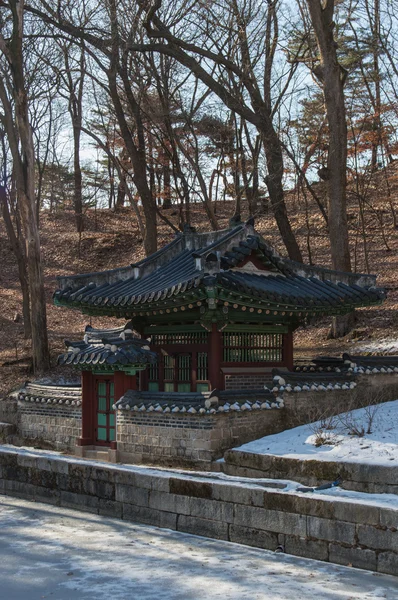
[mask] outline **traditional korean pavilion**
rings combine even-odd
[[[155,393],[195,394],[221,390],[262,387],[273,367],[293,369],[293,331],[308,317],[342,315],[358,307],[379,304],[384,297],[383,291],[376,287],[376,276],[340,272],[294,262],[277,254],[254,228],[254,220],[250,220],[226,230],[204,233],[188,228],[176,236],[173,241],[150,256],[134,264],[107,271],[58,278],[59,288],[54,295],[55,304],[79,310],[88,315],[115,316],[129,322],[127,330],[94,333],[86,330],[85,341],[68,345],[68,351],[60,361],[77,365],[83,372],[83,443],[93,443],[93,432],[84,433],[85,405],[88,413],[105,408],[102,414],[110,414],[112,405],[129,389]],[[104,443],[110,443],[112,439],[108,416],[100,422],[108,423]]]

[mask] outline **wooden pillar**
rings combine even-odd
[[[210,340],[209,346],[208,365],[208,371],[211,389],[224,389],[224,378],[221,371],[222,351],[222,333],[218,331],[217,326],[214,322],[212,325],[212,329],[209,336]]]
[[[288,333],[283,335],[283,363],[289,370],[293,370],[293,332],[289,331]]]
[[[114,401],[115,403],[122,397],[126,390],[125,387],[125,373],[122,371],[115,371],[114,374]]]
[[[94,376],[90,371],[82,371],[82,433],[81,437],[77,439],[77,446],[94,445],[94,423],[95,401]]]

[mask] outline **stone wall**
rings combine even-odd
[[[310,459],[304,460],[292,458],[287,458],[270,454],[255,454],[237,449],[233,449],[225,452],[225,463],[223,467],[226,474],[237,476],[260,478],[280,478],[298,481],[308,486],[316,486],[333,481],[340,477],[342,478],[341,488],[362,492],[398,494],[398,466],[369,465],[370,464],[329,461]]]
[[[333,497],[333,501],[300,495],[271,487],[265,488],[258,484],[220,480],[215,476],[201,477],[192,473],[183,474],[136,467],[121,467],[70,459],[53,453],[30,452],[0,447],[0,493],[63,506],[208,537],[226,540],[273,551],[280,545],[284,546],[286,553],[396,575],[398,571],[398,509],[368,504],[356,504],[354,500]]]
[[[60,450],[74,450],[77,438],[81,436],[81,407],[53,404],[41,404],[25,402],[18,402],[18,408],[19,418],[18,429],[19,437],[23,440],[28,440],[33,444],[43,447],[48,447]]]
[[[252,374],[248,373],[240,375],[238,374],[225,374],[225,389],[230,390],[259,389],[263,388],[267,384],[269,386],[272,379],[270,372],[264,372],[263,374],[259,374],[255,373]]]
[[[159,414],[155,412],[145,413],[118,411],[117,418],[117,438],[118,458],[121,462],[172,465],[196,465],[202,468],[208,468],[212,460],[220,458],[227,449],[254,439],[283,429],[283,411],[279,409],[270,410],[200,416],[201,415]]]
[[[0,422],[7,423],[17,426],[18,422],[18,413],[17,402],[16,398],[2,398],[0,401]]]

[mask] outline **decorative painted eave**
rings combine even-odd
[[[125,371],[133,369],[138,370],[145,368],[149,364],[157,362],[157,354],[150,351],[146,341],[136,337],[130,329],[96,330],[90,327],[86,327],[84,341],[75,342],[65,341],[68,351],[58,357],[58,365],[71,365],[83,370],[94,370],[103,369],[111,371],[120,370]]]

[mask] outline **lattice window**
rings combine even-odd
[[[223,362],[230,362],[249,363],[258,362],[269,362],[278,363],[283,361],[283,334],[273,333],[250,333],[246,332],[232,333],[223,333],[223,343],[224,347],[223,356]]]
[[[157,363],[153,363],[155,364],[150,364],[148,371],[148,390],[151,391],[159,391],[159,364]]]
[[[203,392],[209,390],[208,377],[208,352],[197,352],[197,377],[196,392]]]
[[[204,331],[199,332],[165,333],[154,334],[152,337],[152,344],[156,346],[160,346],[168,344],[203,344],[207,343],[208,339],[208,332]]]
[[[197,355],[197,380],[200,381],[207,381],[208,379],[208,353],[206,352],[198,352]]]

